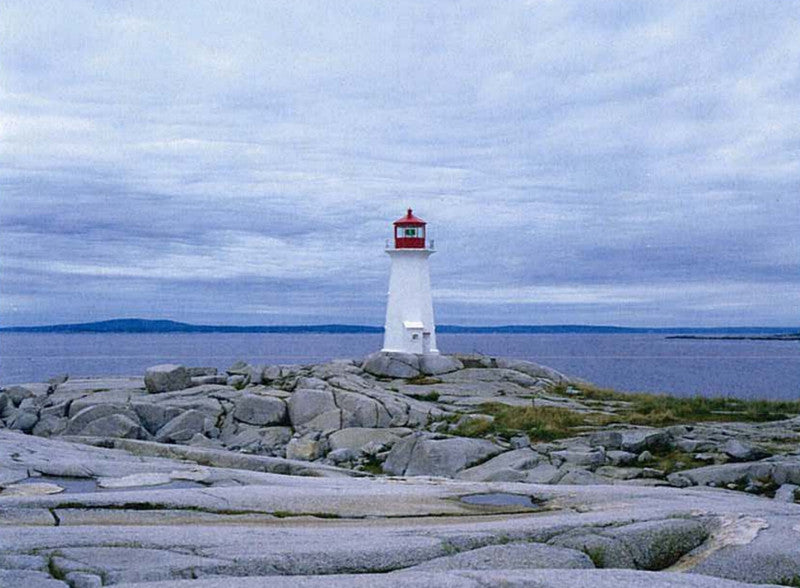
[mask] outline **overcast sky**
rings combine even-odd
[[[452,324],[611,324],[637,326],[800,325],[800,1],[581,2],[545,1],[459,2],[177,2],[50,2],[5,0],[0,7],[0,325],[28,325],[125,317],[168,318],[198,323],[259,324],[338,323],[382,324],[389,265],[383,242],[407,207],[426,220],[439,252],[430,259],[437,322]]]

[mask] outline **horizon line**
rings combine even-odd
[[[134,317],[125,317],[79,322],[0,326],[0,332],[5,331],[39,329],[78,329],[82,327],[94,327],[129,322],[152,326],[158,325],[207,329],[330,329],[334,328],[355,329],[383,330],[384,326],[355,323],[339,323],[333,322],[317,323],[275,324],[246,324],[248,325],[191,323],[169,319],[146,319]],[[800,331],[800,326],[733,325],[701,326],[684,325],[680,326],[629,326],[605,324],[571,323],[557,323],[541,324],[531,323],[472,325],[448,324],[444,323],[436,326],[437,331],[443,329],[483,330],[488,329],[598,329],[612,330],[655,331],[661,332],[679,330],[709,331],[718,330],[779,330]]]

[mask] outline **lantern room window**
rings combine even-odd
[[[420,238],[424,237],[424,227],[397,227],[396,234],[397,238]]]

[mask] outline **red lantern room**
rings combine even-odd
[[[395,228],[395,248],[400,249],[424,249],[426,240],[425,229],[426,222],[421,219],[414,216],[410,207],[406,215],[393,223]]]

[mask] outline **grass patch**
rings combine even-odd
[[[409,393],[407,395],[417,400],[435,402],[439,400],[440,396],[439,392],[435,390],[422,394],[413,394]]]
[[[520,432],[525,432],[533,441],[548,441],[571,436],[576,434],[575,428],[586,426],[584,415],[562,407],[540,406],[516,407],[498,403],[488,403],[481,406],[483,412],[494,417],[494,421],[490,423],[486,421],[475,420],[468,423],[469,427],[486,428],[482,435],[493,433],[509,438]]]
[[[694,459],[693,455],[679,450],[671,450],[664,452],[659,452],[653,449],[653,460],[642,465],[663,471],[667,475],[675,472],[702,467],[708,465],[706,462]]]
[[[798,588],[800,588],[800,575],[792,575],[794,576],[782,578],[776,581],[775,583],[784,586],[788,586]]]
[[[572,397],[597,402],[617,402],[625,404],[614,408],[617,414],[599,416],[594,424],[601,425],[616,423],[655,426],[665,426],[677,424],[709,421],[726,422],[736,421],[751,422],[765,422],[785,419],[800,413],[800,401],[747,400],[727,397],[678,397],[661,394],[625,393],[584,384],[573,384],[568,387],[576,392]],[[568,386],[559,383],[550,390],[555,393],[567,394]]]
[[[494,423],[486,419],[482,419],[474,418],[466,421],[457,426],[453,433],[456,435],[466,437],[484,437],[493,432],[494,432]]]
[[[361,469],[363,472],[375,475],[382,475],[383,473],[382,463],[374,456],[369,456],[367,460],[362,464]]]
[[[440,379],[428,377],[423,375],[419,375],[408,379],[405,383],[412,385],[431,385],[438,384],[442,382]]]

